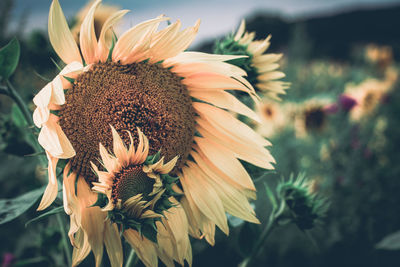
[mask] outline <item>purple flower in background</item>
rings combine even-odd
[[[346,111],[350,111],[357,103],[357,101],[353,98],[345,94],[341,94],[339,97],[339,101],[338,101],[342,109]]]
[[[7,252],[3,254],[2,267],[8,267],[12,266],[13,261],[14,263],[15,257],[12,253]]]

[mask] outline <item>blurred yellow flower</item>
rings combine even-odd
[[[323,131],[326,125],[327,115],[325,108],[331,103],[331,100],[323,98],[312,98],[302,103],[298,104],[294,123],[296,135],[297,137],[302,138],[306,137],[310,133],[317,133]]]
[[[394,84],[397,80],[397,71],[391,68],[388,68],[385,73],[385,79],[383,80],[372,79],[372,78],[367,79],[358,85],[350,84],[346,85],[345,92],[348,96],[352,97],[357,103],[352,109],[350,113],[351,119],[358,121],[372,114],[380,103],[384,100],[384,98],[387,94],[393,88]]]

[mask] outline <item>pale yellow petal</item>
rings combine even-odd
[[[72,255],[72,266],[77,266],[87,257],[91,250],[90,244],[89,243],[87,239],[87,235],[85,235],[83,230],[81,228],[76,234],[75,239],[77,244],[78,245],[74,247]]]
[[[120,21],[125,14],[129,12],[129,10],[120,10],[111,15],[105,22],[101,30],[100,36],[99,37],[97,49],[96,54],[96,58],[98,61],[105,62],[107,61],[110,50],[110,44],[107,44],[106,39],[106,35],[107,31],[111,29],[114,25]]]
[[[263,65],[267,63],[270,63],[275,62],[282,58],[283,54],[277,54],[269,53],[271,54],[266,54],[259,56],[254,57],[252,61],[255,66],[258,67],[259,65]]]
[[[57,196],[58,190],[58,185],[56,175],[56,168],[58,160],[58,158],[51,156],[46,150],[46,154],[48,159],[48,175],[49,179],[48,184],[43,195],[40,203],[38,208],[36,209],[39,211],[46,209],[49,205],[51,205]]]
[[[192,197],[193,201],[202,213],[215,223],[225,234],[229,234],[229,229],[227,224],[227,220],[223,206],[217,194],[214,189],[210,187],[198,178],[196,173],[191,169],[187,167],[182,168],[183,175],[180,179],[182,184],[185,195],[189,195]]]
[[[123,259],[123,252],[122,247],[121,240],[117,226],[115,223],[112,224],[108,221],[105,222],[104,241],[105,245],[110,261],[112,267],[122,267]]]
[[[102,0],[98,0],[93,3],[83,21],[81,25],[80,32],[80,48],[84,59],[86,64],[91,64],[96,62],[95,54],[97,49],[97,40],[94,27],[94,16],[96,9]]]
[[[159,25],[160,22],[170,19],[165,17],[159,17],[141,23],[133,27],[129,30],[124,33],[118,40],[113,51],[112,57],[113,61],[120,61],[124,64],[134,63],[132,60],[136,53],[137,54],[148,50],[150,46],[150,37],[153,33],[154,27]]]
[[[71,32],[70,31],[66,20],[58,0],[54,0],[51,5],[50,8],[48,24],[49,39],[54,49],[60,58],[67,64],[74,62],[72,61],[82,62],[79,50]]]
[[[246,20],[242,19],[239,27],[237,32],[234,37],[234,41],[237,41],[235,42],[239,41],[239,39],[243,36],[245,29],[245,21]]]
[[[230,150],[235,156],[252,164],[259,167],[267,169],[274,169],[274,166],[270,163],[275,163],[274,159],[268,150],[263,147],[251,145],[241,142],[237,142],[228,136],[224,135],[217,131],[212,131],[212,129],[206,129],[201,126],[200,125],[197,129],[202,136],[212,145],[219,147],[222,145],[225,149]]]
[[[128,152],[123,141],[117,132],[114,127],[111,126],[112,133],[113,139],[113,148],[115,156],[118,158],[119,163],[123,166],[127,166],[129,163]]]
[[[258,219],[255,216],[255,214],[245,195],[234,187],[218,177],[214,175],[208,175],[200,169],[198,165],[192,162],[189,162],[189,167],[193,169],[194,172],[198,174],[198,178],[204,181],[210,186],[215,189],[226,211],[231,214],[244,220],[249,221],[255,223],[259,223]]]
[[[47,122],[49,118],[50,112],[49,108],[47,107],[37,107],[34,111],[33,116],[33,120],[35,125],[39,128],[41,128],[43,124]]]
[[[89,186],[83,177],[79,177],[77,185],[77,195],[82,209],[81,214],[81,226],[88,238],[88,241],[95,257],[96,263],[96,267],[100,265],[102,259],[103,251],[104,222],[108,213],[102,211],[98,206],[90,207],[95,203],[97,199],[97,193],[92,192],[89,187]]]
[[[140,260],[144,263],[146,267],[154,267],[158,266],[158,260],[156,251],[155,244],[139,234],[138,232],[131,229],[127,229],[129,230],[125,230],[123,234],[125,238],[135,251],[137,254]]]
[[[229,93],[224,91],[192,91],[190,94],[191,96],[212,104],[221,108],[227,109],[234,112],[244,115],[258,122],[261,122],[261,120],[255,112],[245,105],[235,97]]]
[[[231,152],[221,147],[218,149],[209,144],[204,138],[198,138],[198,137],[194,139],[199,147],[196,149],[202,157],[204,159],[206,159],[214,164],[217,168],[240,184],[251,190],[255,190],[254,184],[251,179],[249,175],[240,162],[233,156]]]
[[[214,107],[210,105],[203,103],[194,102],[193,106],[197,113],[209,123],[213,127],[217,130],[222,132],[234,138],[239,141],[240,140],[243,142],[249,142],[255,144],[259,146],[268,146],[272,144],[258,134],[252,129],[244,123],[240,121],[234,117],[229,113],[219,108]]]
[[[260,75],[256,78],[260,81],[266,81],[279,79],[285,77],[285,74],[282,72],[276,71],[272,71],[274,72],[268,72]]]
[[[75,151],[72,146],[70,142],[66,136],[61,128],[56,121],[56,115],[51,114],[49,119],[43,126],[38,137],[38,141],[44,149],[50,153],[54,157],[65,159],[75,156]]]

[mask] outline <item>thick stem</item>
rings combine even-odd
[[[62,240],[64,251],[66,255],[68,266],[71,266],[71,259],[72,255],[70,246],[68,242],[68,238],[66,234],[66,230],[63,219],[61,218],[61,214],[56,214],[56,218],[59,226],[62,237]]]
[[[136,265],[137,261],[137,257],[135,252],[133,248],[131,248],[131,250],[127,260],[125,264],[125,267],[132,267]]]

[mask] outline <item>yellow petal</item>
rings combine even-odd
[[[197,177],[198,174],[194,172],[189,167],[184,167],[182,171],[184,175],[180,178],[185,194],[185,195],[189,195],[192,197],[193,201],[202,213],[215,223],[225,234],[229,234],[229,230],[225,213],[223,206],[217,194],[214,189],[208,186]]]
[[[194,139],[198,146],[198,148],[194,147],[199,153],[203,159],[206,159],[211,162],[221,171],[236,181],[240,184],[251,190],[255,190],[254,185],[250,177],[247,172],[239,161],[233,156],[231,152],[224,149],[218,149],[212,145],[202,138],[197,138]]]
[[[285,74],[282,72],[276,71],[272,71],[274,72],[268,72],[260,75],[256,78],[260,81],[266,81],[279,79],[285,77]]]
[[[76,239],[77,246],[73,248],[72,261],[72,266],[76,266],[80,264],[88,255],[90,253],[91,249],[90,245],[87,239],[87,234],[86,236],[81,228],[76,234],[75,241]]]
[[[131,229],[127,229],[129,230],[125,230],[123,234],[125,238],[135,251],[137,254],[140,260],[144,263],[146,267],[154,267],[158,266],[158,260],[155,247],[155,244],[139,234],[138,232]]]
[[[118,40],[113,51],[112,57],[113,61],[120,61],[124,64],[134,63],[132,62],[134,55],[148,50],[150,45],[150,37],[153,33],[155,29],[159,24],[162,21],[168,20],[170,18],[163,17],[159,17],[141,23],[133,27],[122,35]]]
[[[127,166],[129,163],[128,152],[126,148],[124,143],[121,138],[117,132],[114,127],[111,126],[111,128],[113,139],[113,148],[115,156],[118,158],[119,163],[123,166]]]
[[[218,148],[230,150],[235,156],[235,157],[239,158],[259,167],[267,169],[274,169],[274,166],[270,163],[276,163],[269,151],[263,147],[250,145],[247,143],[237,142],[228,136],[224,135],[217,131],[207,130],[201,126],[198,126],[197,131],[212,145]]]
[[[105,22],[101,30],[101,32],[99,37],[97,49],[96,54],[96,58],[97,60],[102,62],[106,62],[108,57],[110,48],[110,44],[106,44],[106,35],[107,31],[111,29],[114,25],[120,21],[125,14],[129,12],[129,10],[120,10],[111,15]]]
[[[97,199],[97,194],[91,191],[87,183],[83,177],[79,177],[77,185],[77,195],[82,209],[81,214],[81,226],[88,238],[88,241],[95,257],[96,262],[96,266],[99,266],[101,263],[103,251],[104,222],[108,213],[102,211],[98,206],[90,207],[95,203]]]
[[[278,61],[281,57],[282,59],[283,54],[277,54],[269,53],[271,54],[266,54],[259,56],[253,58],[253,62],[256,67],[258,67],[260,63],[261,64],[263,65],[264,64]]]
[[[44,149],[50,153],[54,157],[65,159],[75,156],[75,152],[70,142],[66,136],[61,128],[56,121],[56,115],[51,114],[49,119],[43,126],[38,137],[38,141]]]
[[[214,175],[209,175],[202,171],[198,165],[192,162],[189,162],[189,167],[192,168],[194,172],[198,174],[198,177],[208,184],[210,187],[214,188],[222,202],[224,207],[227,212],[235,216],[247,221],[255,223],[259,223],[252,208],[247,199],[243,193],[236,189],[231,185],[220,179]]]
[[[41,128],[43,124],[47,122],[49,118],[50,112],[49,108],[47,107],[37,107],[34,111],[33,116],[33,120],[35,125],[39,128]]]
[[[96,59],[95,55],[97,48],[97,41],[94,26],[94,14],[97,8],[101,1],[102,0],[98,0],[93,3],[83,21],[81,25],[80,32],[80,48],[86,64],[90,64],[95,63]]]
[[[203,103],[194,102],[193,106],[197,113],[209,123],[213,127],[217,130],[222,132],[234,138],[239,141],[240,140],[245,143],[248,142],[255,144],[259,146],[268,146],[272,144],[258,134],[252,129],[244,123],[240,121],[227,112],[219,108],[214,107],[210,105]]]
[[[49,179],[48,184],[43,195],[40,203],[38,208],[37,209],[38,211],[46,209],[49,205],[51,205],[57,196],[58,190],[58,185],[55,170],[56,172],[57,161],[58,163],[58,158],[52,157],[46,150],[46,154],[48,159],[48,175]]]
[[[79,50],[71,32],[70,31],[66,20],[58,0],[54,0],[51,5],[49,15],[48,25],[49,39],[54,49],[60,58],[67,64],[68,64],[74,61],[82,62]]]
[[[167,174],[174,168],[179,157],[180,156],[177,156],[175,157],[167,163],[162,166],[161,168],[157,169],[158,172],[162,174]]]
[[[108,221],[106,221],[105,224],[104,241],[106,248],[110,261],[112,267],[122,267],[123,259],[123,254],[121,240],[118,229],[116,224],[112,224]]]
[[[239,41],[239,40],[242,36],[245,30],[245,21],[246,20],[242,19],[239,27],[237,32],[234,37],[234,41],[237,41],[235,42]]]
[[[224,91],[194,91],[190,93],[191,96],[212,104],[221,108],[227,109],[232,111],[246,116],[258,122],[261,122],[261,120],[257,114],[252,110],[241,102],[235,97],[229,93]]]

